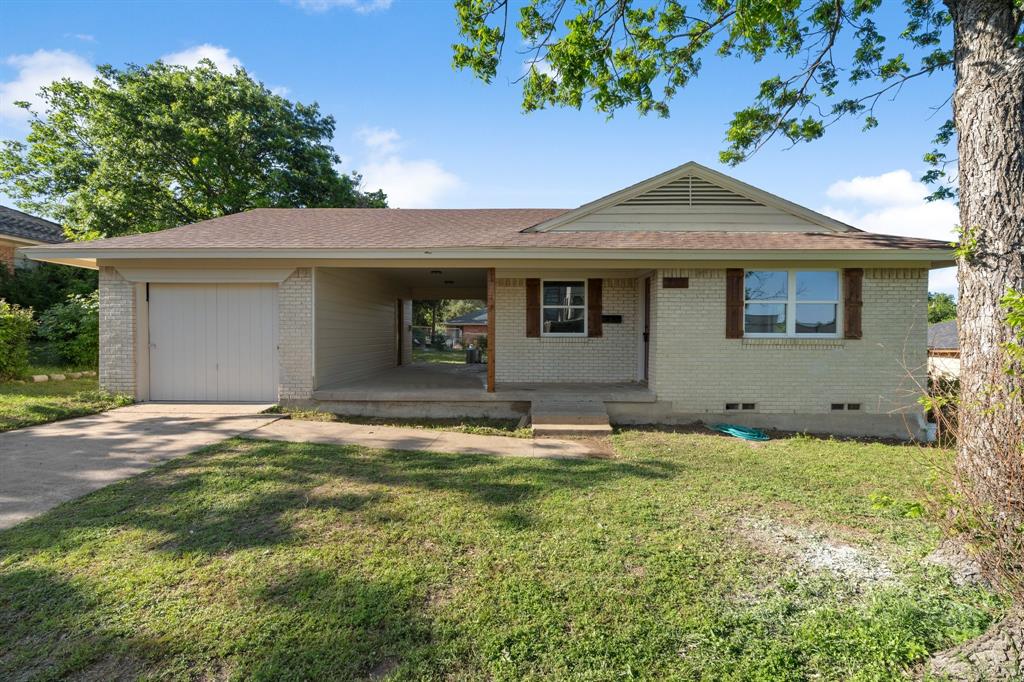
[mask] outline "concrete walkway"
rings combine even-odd
[[[424,451],[466,454],[481,454],[518,457],[578,458],[595,454],[595,449],[584,442],[548,439],[534,439],[468,434],[417,428],[354,424],[341,422],[319,422],[281,419],[244,434],[248,438],[341,445],[356,445],[371,448],[410,451]]]
[[[278,415],[258,415],[270,405],[231,405],[147,403],[129,406],[100,414],[0,433],[0,530],[42,513],[61,503],[144,471],[160,463],[268,424],[278,419]]]

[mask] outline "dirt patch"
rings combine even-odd
[[[370,680],[382,680],[391,674],[398,666],[398,659],[391,657],[387,657],[368,672],[367,679]]]
[[[929,555],[925,557],[924,562],[945,567],[950,570],[953,582],[958,586],[971,585],[979,585],[990,587],[990,583],[983,574],[980,562],[960,543],[951,540],[947,540]]]
[[[825,534],[763,518],[741,520],[741,527],[746,538],[759,546],[767,547],[788,558],[805,570],[819,572],[823,571],[833,573],[861,588],[894,579],[894,573],[885,562],[861,549],[833,541]]]
[[[925,667],[926,674],[935,678],[957,682],[979,682],[993,680],[1024,680],[1024,611],[1017,610],[996,623],[980,636],[933,656]]]

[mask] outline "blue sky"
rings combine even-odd
[[[784,197],[869,230],[950,239],[957,211],[951,204],[926,204],[917,178],[924,171],[921,156],[947,112],[931,109],[944,103],[953,85],[949,73],[908,85],[895,101],[883,100],[879,108],[880,128],[864,134],[855,120],[838,124],[819,142],[790,149],[782,142],[772,143],[750,161],[732,170],[718,165],[717,156],[730,114],[749,103],[761,79],[785,64],[706,58],[704,74],[673,102],[671,119],[645,118],[624,110],[611,119],[590,110],[553,110],[522,115],[517,79],[527,58],[511,40],[502,72],[490,87],[451,67],[451,44],[458,39],[451,1],[330,0],[231,2],[55,2],[6,0],[0,7],[0,138],[19,138],[26,132],[24,121],[11,102],[28,97],[41,84],[64,75],[87,78],[94,63],[145,63],[160,58],[189,64],[204,54],[226,67],[239,63],[257,78],[292,99],[317,103],[338,120],[334,145],[347,168],[363,171],[370,190],[382,185],[396,207],[573,207],[689,160],[699,161]],[[955,292],[955,278],[947,271],[933,274],[932,289]],[[893,14],[880,18],[898,33],[899,3],[888,3]]]

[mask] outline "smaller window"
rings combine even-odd
[[[582,280],[578,281],[553,281],[544,280],[542,290],[541,322],[543,334],[550,336],[586,336],[586,282]]]
[[[741,407],[739,403],[726,403],[725,408],[728,411],[737,410]]]
[[[848,404],[847,405],[847,409],[850,410],[860,410],[862,406],[858,403],[850,403]]]
[[[743,403],[742,405],[742,409],[745,410],[754,410],[756,407],[755,403]]]
[[[831,410],[836,411],[844,410],[845,408],[845,404],[841,403],[832,403],[831,406]]]

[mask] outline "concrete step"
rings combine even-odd
[[[539,400],[531,403],[531,422],[534,435],[552,436],[579,435],[605,435],[612,432],[605,403],[601,401],[589,400],[561,400]]]
[[[612,427],[608,424],[601,425],[595,424],[534,424],[532,430],[534,437],[554,437],[577,436],[599,436],[610,435],[612,432]]]

